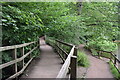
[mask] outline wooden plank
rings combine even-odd
[[[117,60],[116,59],[117,56],[115,54],[114,63],[115,65],[116,63]]]
[[[14,60],[18,59],[17,58],[17,49],[15,47],[14,51],[13,56],[14,54]],[[13,70],[15,70],[14,73],[17,73],[17,61],[14,66],[15,69]]]
[[[23,48],[22,46],[21,51],[22,56],[24,56],[24,46]],[[22,61],[22,66],[23,68],[25,63],[24,62],[24,58]]]
[[[77,69],[76,71],[77,67],[76,69],[77,65],[77,62],[76,64],[77,60],[77,57],[76,56],[72,56],[71,58],[71,62],[70,67],[71,68],[70,73],[70,80],[76,80],[76,75]]]
[[[59,73],[56,78],[65,78],[68,71],[68,69],[70,65],[71,56],[73,56],[75,46],[73,46],[70,52],[70,53],[67,58],[65,62],[59,72]]]
[[[115,59],[116,57],[116,62],[117,60],[119,64],[120,62],[120,61],[112,52],[104,51],[100,51],[103,52],[110,53]]]
[[[12,57],[14,60],[17,59],[17,49],[14,49],[12,53]],[[12,72],[13,74],[17,73],[17,63],[15,63],[12,67]]]
[[[6,79],[6,80],[10,80],[18,76],[23,73],[23,72],[27,67],[33,59],[35,57],[32,57],[28,62],[20,71]]]
[[[102,52],[111,53],[113,52],[106,51],[100,51]]]
[[[65,45],[73,47],[75,45],[68,43],[58,40],[56,40],[56,41]]]
[[[116,40],[113,42],[120,42],[120,40]]]
[[[37,49],[38,46],[34,48],[23,56],[22,57],[15,60],[13,60],[11,61],[0,65],[0,69],[4,68],[11,65],[21,61],[26,57],[32,52],[36,49]]]
[[[75,46],[74,54],[72,55],[77,56],[77,52],[78,48],[76,47]]]
[[[0,47],[0,51],[3,51],[12,49],[19,48],[30,45],[31,44],[36,43],[36,41],[33,42],[27,43],[25,43],[23,44],[10,46]]]

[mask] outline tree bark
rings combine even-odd
[[[82,10],[82,0],[78,0],[77,5],[78,15],[80,15]]]

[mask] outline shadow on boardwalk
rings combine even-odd
[[[40,41],[40,48],[41,50],[40,57],[38,57],[32,61],[32,62],[25,72],[24,75],[23,74],[21,78],[56,78],[58,73],[59,73],[60,70],[62,66],[61,61],[59,57],[55,52],[54,54],[53,48],[45,43],[44,39],[41,38]]]
[[[89,50],[88,52],[85,48],[84,50],[84,45],[80,44],[82,45],[79,45],[79,49],[84,51],[87,55],[90,62],[90,67],[89,67],[85,76],[85,78],[109,78],[113,78],[113,76],[111,72],[110,71],[109,64],[105,61],[104,61],[92,56]],[[87,79],[85,79],[85,80],[86,80]]]

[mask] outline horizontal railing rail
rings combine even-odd
[[[14,74],[7,78],[7,80],[9,80],[9,79],[18,77],[19,75],[23,73],[23,72],[33,59],[34,57],[35,56],[31,56],[31,53],[38,48],[39,44],[38,46],[38,41],[33,41],[35,42],[25,43],[23,44],[10,46],[0,47],[0,52],[9,50],[13,50],[13,54],[10,55],[13,55],[14,60],[12,60],[8,62],[4,63],[0,65],[0,70],[1,70],[11,65],[13,65],[13,68]],[[29,51],[26,53],[25,54],[25,50],[24,47],[31,46],[30,45],[35,47],[33,48]],[[17,57],[17,49],[20,48],[20,51],[22,55],[22,57],[18,58]],[[17,66],[19,61],[20,63],[22,60],[22,69],[18,71],[18,66]],[[30,58],[26,64],[24,60],[27,56],[31,57]]]
[[[24,47],[34,43],[36,43],[36,41],[28,43],[25,43],[23,44],[10,46],[0,47],[0,51],[3,51],[12,49]]]
[[[113,52],[104,51],[100,51],[103,52],[110,53],[112,57],[113,56],[120,64],[120,61],[117,57]]]
[[[73,47],[75,45],[68,43],[58,40],[55,40],[58,42],[65,45]]]
[[[120,40],[115,40],[114,42],[120,43]]]

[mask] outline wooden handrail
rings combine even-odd
[[[0,47],[0,51],[3,51],[12,49],[24,47],[34,43],[36,43],[36,41],[28,43],[25,43],[23,44],[10,46]]]
[[[98,52],[98,56],[100,56],[99,52],[103,52],[108,53],[113,57],[115,57],[113,58],[115,59],[109,58],[110,60],[113,64],[119,73],[120,73],[120,71],[116,65],[116,60],[118,63],[119,64],[120,64],[120,60],[117,58],[115,54],[112,53],[114,52],[100,50]],[[91,47],[90,49],[92,49]],[[106,58],[108,58],[107,56]]]
[[[58,40],[56,40],[56,41],[65,45],[73,47],[75,45],[68,43]]]
[[[34,41],[35,42],[25,43],[23,44],[10,46],[0,47],[0,51],[4,51],[13,49],[14,50],[13,55],[14,60],[8,62],[0,65],[0,69],[2,69],[11,65],[14,65],[13,72],[14,70],[14,74],[7,79],[9,79],[14,78],[20,75],[21,74],[22,74],[26,67],[27,67],[34,57],[34,56],[31,57],[29,61],[25,64],[24,63],[24,59],[28,56],[35,50],[37,49],[39,45],[38,44],[37,42],[38,42],[39,41]],[[25,54],[24,51],[24,47],[27,46],[34,44],[36,44],[37,43],[37,45],[38,46],[36,46],[31,50]],[[18,71],[17,67],[18,69],[17,64],[19,62],[22,61],[22,67],[23,67],[18,73]],[[18,48],[22,49],[20,50],[22,55],[22,57],[18,58],[17,57],[17,48]]]
[[[105,52],[111,54],[112,57],[114,57],[113,61],[112,58],[109,58],[110,60],[113,64],[119,73],[120,73],[120,71],[116,65],[116,60],[118,63],[119,64],[120,64],[120,60],[117,58],[115,54],[112,53],[114,52],[104,51],[99,51],[101,52]]]
[[[113,42],[120,42],[120,40],[116,40]]]
[[[33,59],[35,57],[32,57],[22,69],[18,72],[6,79],[6,80],[10,80],[18,76],[24,72],[24,71]]]
[[[36,49],[37,49],[38,46],[36,47],[30,51],[20,58],[18,58],[9,62],[5,63],[0,65],[0,69],[4,68],[11,65],[21,61],[25,58],[32,52]]]
[[[104,51],[100,51],[103,52],[110,53],[120,64],[120,61],[112,52]]]
[[[56,78],[65,78],[66,75],[68,71],[68,69],[70,65],[70,62],[72,55],[73,57],[74,51],[75,46],[73,46],[70,52],[70,53],[65,61],[65,62],[59,72],[59,73]]]

